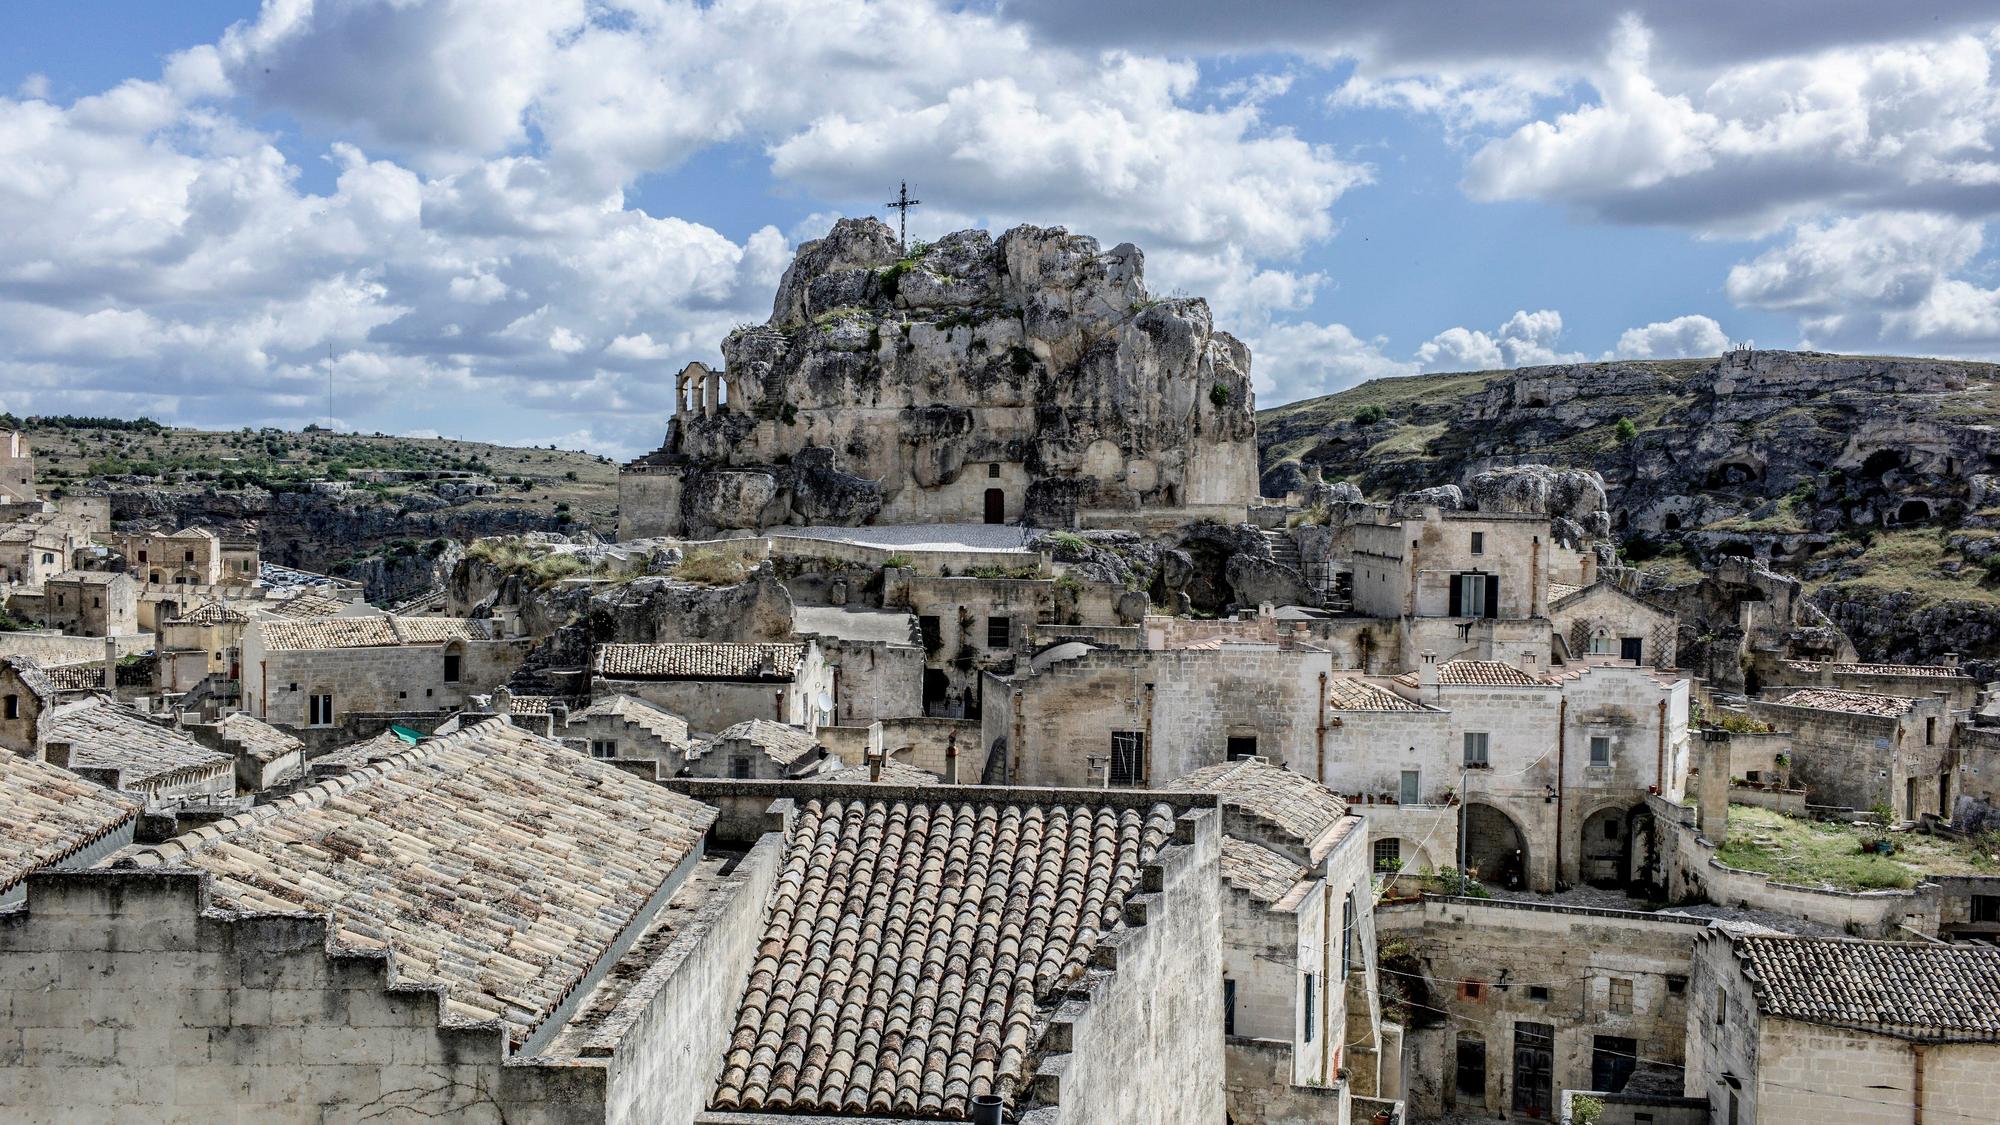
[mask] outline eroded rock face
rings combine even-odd
[[[1225,575],[1239,609],[1253,609],[1263,604],[1282,605],[1318,605],[1318,595],[1305,582],[1298,569],[1270,560],[1239,554],[1228,558]]]
[[[802,245],[781,283],[770,323],[735,331],[724,340],[721,407],[683,411],[670,425],[666,445],[620,478],[625,533],[689,534],[790,523],[981,521],[997,493],[1006,520],[1063,526],[1081,509],[1172,509],[1245,502],[1257,488],[1249,349],[1213,325],[1204,300],[1151,298],[1143,283],[1143,253],[1128,243],[1104,251],[1095,240],[1056,228],[1019,226],[998,237],[963,230],[902,257],[886,223],[842,219],[825,238]],[[674,511],[648,520],[639,510],[663,505]]]

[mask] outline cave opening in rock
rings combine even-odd
[[[1915,524],[1927,522],[1931,517],[1931,509],[1927,502],[1920,500],[1910,500],[1904,502],[1897,510],[1896,520],[1897,524]]]

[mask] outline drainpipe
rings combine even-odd
[[[1925,1064],[1924,1044],[1912,1042],[1913,1088],[1914,1112],[1912,1125],[1923,1125],[1925,1105],[1925,1088],[1924,1084]]]
[[[1545,615],[1543,603],[1546,593],[1544,585],[1540,577],[1541,555],[1539,536],[1534,536],[1531,549],[1529,612],[1529,617],[1540,617]]]
[[[1003,1100],[999,1095],[989,1094],[982,1094],[973,1096],[972,1103],[973,1115],[972,1119],[973,1125],[1003,1125]]]
[[[1009,748],[1008,763],[1009,784],[1017,785],[1019,781],[1020,764],[1024,754],[1023,738],[1024,734],[1023,708],[1024,702],[1024,692],[1018,687],[1012,691],[1012,715],[1013,719],[1012,740]]]
[[[1327,728],[1326,719],[1328,674],[1322,671],[1318,677],[1319,689],[1317,706],[1316,741],[1317,770],[1315,781],[1325,784],[1325,739]]]
[[[1658,723],[1656,757],[1656,781],[1654,789],[1656,793],[1664,797],[1666,793],[1664,786],[1664,759],[1665,739],[1667,728],[1667,702],[1663,697],[1658,704]]]
[[[1154,753],[1154,709],[1155,697],[1153,684],[1148,683],[1144,685],[1145,718],[1143,759],[1141,763],[1145,766],[1146,774],[1141,787],[1150,788]],[[1107,784],[1110,773],[1109,765],[1107,762]]]
[[[1555,789],[1555,881],[1559,886],[1563,880],[1563,845],[1564,839],[1563,824],[1564,784],[1566,776],[1566,727],[1567,699],[1559,701],[1558,724],[1558,768]],[[1523,879],[1527,880],[1527,872],[1523,871]]]
[[[1417,580],[1419,556],[1418,540],[1414,539],[1410,542],[1409,558],[1409,569],[1405,603],[1405,615],[1414,617],[1416,613]]]
[[[268,717],[268,661],[259,660],[260,678],[259,718]]]

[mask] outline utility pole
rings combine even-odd
[[[899,210],[899,250],[907,250],[906,228],[907,212],[909,208],[919,205],[921,201],[909,197],[906,181],[900,183],[898,198],[886,204],[887,208]]]

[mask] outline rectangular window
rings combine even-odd
[[[1637,1040],[1627,1037],[1598,1035],[1593,1037],[1592,1068],[1592,1090],[1613,1093],[1623,1092],[1636,1068]]]
[[[1229,736],[1226,741],[1226,756],[1228,761],[1239,761],[1256,756],[1258,742],[1256,736]]]
[[[942,648],[941,619],[936,615],[920,615],[918,621],[923,644],[927,652],[935,653]]]
[[[1485,732],[1465,732],[1463,736],[1464,765],[1469,768],[1482,769],[1489,767],[1489,734]]]
[[[1970,921],[1977,923],[1989,923],[2000,922],[2000,896],[1992,895],[1974,895],[1971,900],[1970,913]],[[11,704],[14,697],[10,696],[9,717],[13,717]]]
[[[1720,1026],[1725,1025],[1727,1020],[1727,994],[1725,989],[1717,988],[1715,996],[1714,1019],[1715,1025]]]
[[[1616,1014],[1631,1014],[1633,1005],[1633,982],[1628,978],[1611,978],[1609,982],[1608,1001],[1609,1010]]]
[[[1470,553],[1474,555],[1483,555],[1484,551],[1484,536],[1483,532],[1472,532],[1470,535]]]
[[[1936,738],[1937,719],[1933,717],[1927,717],[1925,721],[1925,745],[1934,745]]]
[[[616,755],[616,743],[612,740],[590,740],[589,747],[591,756],[596,759],[613,759]]]
[[[10,694],[4,697],[4,718],[8,720],[15,720],[20,717],[19,696],[15,694]]]
[[[1415,805],[1420,803],[1420,770],[1402,770],[1400,779],[1399,803],[1406,805]]]
[[[1303,1041],[1310,1042],[1316,1038],[1316,1003],[1317,981],[1313,973],[1302,974],[1303,982]]]
[[[329,726],[333,724],[333,696],[329,693],[316,693],[309,696],[308,703],[308,726]]]
[[[1229,978],[1224,978],[1223,983],[1224,1018],[1224,1032],[1226,1036],[1232,1036],[1236,1034],[1235,1027],[1236,1005],[1236,982]]]
[[[459,683],[461,678],[462,658],[460,653],[454,652],[446,652],[444,656],[443,678],[445,683]]]
[[[1549,987],[1540,985],[1532,985],[1528,987],[1528,995],[1530,1000],[1539,1001],[1547,1001],[1550,997]]]
[[[752,760],[746,756],[733,756],[730,763],[730,776],[734,779],[749,779],[752,775]]]
[[[1685,977],[1671,975],[1665,978],[1666,987],[1668,994],[1678,996],[1684,994],[1688,982]]]
[[[1398,871],[1401,866],[1401,858],[1400,840],[1395,838],[1375,840],[1373,846],[1374,870],[1379,871]]]
[[[1460,609],[1451,616],[1482,618],[1487,616],[1486,594],[1487,590],[1484,575],[1473,573],[1459,575],[1457,579],[1459,591],[1458,598]]]
[[[1590,737],[1589,748],[1589,764],[1593,766],[1609,766],[1611,762],[1611,740],[1609,736],[1596,735]]]
[[[1144,732],[1134,731],[1112,731],[1111,736],[1109,771],[1109,782],[1110,786],[1137,787],[1145,785],[1147,776]]]
[[[986,645],[989,649],[1004,650],[1012,647],[1012,621],[1010,617],[994,616],[987,619],[986,630]]]

